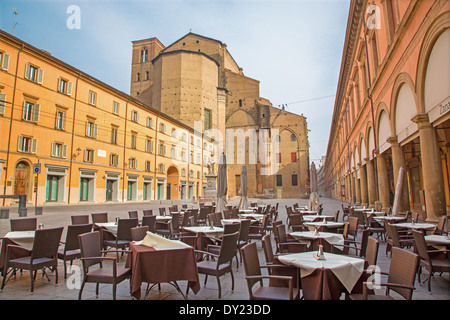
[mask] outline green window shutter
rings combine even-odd
[[[3,56],[2,69],[6,71],[8,70],[9,66],[9,56],[10,58],[9,54],[4,53]]]
[[[37,82],[38,84],[42,84],[43,82],[44,70],[42,69],[38,69],[38,73]]]

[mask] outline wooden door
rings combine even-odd
[[[17,195],[23,195],[27,194],[28,170],[26,166],[22,164],[23,165],[19,164],[16,168],[15,180],[14,189],[14,194]]]

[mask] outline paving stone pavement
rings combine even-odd
[[[0,291],[0,300],[77,300],[79,289],[73,288],[76,283],[74,276],[69,276],[68,280],[64,280],[63,273],[63,265],[60,260],[58,268],[59,272],[58,283],[55,285],[55,274],[49,272],[50,282],[38,273],[35,283],[34,293],[30,293],[30,285],[29,272],[26,271],[9,280],[4,289]],[[77,214],[90,214],[96,212],[108,212],[110,220],[120,217],[128,217],[128,211],[138,210],[141,217],[143,209],[155,209],[162,206],[169,207],[172,203],[167,201],[162,204],[154,202],[150,203],[130,203],[51,206],[45,206],[42,215],[37,215],[38,223],[43,223],[45,228],[60,226],[67,226],[70,222],[70,216]],[[427,283],[419,284],[416,279],[413,300],[450,300],[450,275],[445,273],[441,275],[436,274],[432,280],[432,294],[427,293]],[[221,277],[222,291],[222,300],[248,300],[249,296],[245,278],[243,264],[237,268],[234,260],[233,269],[235,280],[235,289],[231,292],[231,278],[229,274]],[[208,282],[204,286],[204,275],[200,275],[201,289],[197,294],[189,293],[187,301],[202,300],[218,300],[217,282],[213,277],[209,277]],[[168,284],[162,284],[160,292],[155,286],[147,297],[148,300],[184,300],[174,287]],[[104,284],[100,286],[99,296],[95,297],[95,284],[86,284],[83,294],[83,300],[112,300],[112,290],[111,285]],[[291,206],[295,203],[302,205],[307,205],[308,201],[304,199],[249,199],[266,204],[272,204],[279,203],[279,220],[286,221],[286,213],[285,206]],[[333,199],[319,198],[324,208],[323,215],[333,215],[336,210],[342,211],[341,202]],[[382,271],[388,271],[390,258],[385,253],[385,244],[381,241],[378,256],[378,265]],[[129,293],[129,281],[124,281],[117,287],[117,300],[133,300]],[[5,235],[10,229],[10,219],[0,219],[0,236]],[[257,240],[257,246],[260,260],[262,264],[264,259],[261,242]],[[11,208],[10,218],[19,218],[15,208]],[[28,210],[28,217],[34,217],[34,209],[31,205]],[[186,290],[186,282],[179,282],[182,292]],[[231,204],[238,204],[239,198],[229,200]],[[81,267],[81,262],[77,259],[73,265]],[[427,271],[423,271],[422,280],[426,279]],[[122,258],[119,265],[124,265],[126,259]],[[147,285],[143,283],[142,288],[144,294]],[[61,238],[65,240],[65,229]],[[345,299],[343,294],[340,299]],[[194,207],[199,205],[193,203]]]

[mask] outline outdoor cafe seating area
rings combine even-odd
[[[234,291],[236,285],[246,284],[245,299],[264,300],[310,300],[413,299],[418,286],[425,286],[430,295],[437,280],[449,283],[450,264],[449,260],[450,242],[447,216],[441,217],[437,224],[421,221],[419,214],[412,212],[393,216],[389,209],[377,210],[343,205],[337,210],[332,211],[323,203],[315,210],[295,202],[287,204],[258,202],[251,203],[244,209],[236,205],[227,205],[219,212],[216,203],[185,204],[155,207],[141,210],[127,210],[113,217],[109,212],[95,212],[71,215],[67,224],[59,226],[42,225],[37,217],[10,218],[10,231],[3,235],[0,252],[0,269],[2,280],[0,298],[6,298],[9,287],[20,285],[26,280],[29,292],[43,289],[42,281],[49,284],[69,281],[72,265],[81,266],[81,285],[77,292],[77,298],[83,300],[89,288],[95,288],[96,297],[106,290],[112,292],[112,299],[117,299],[117,289],[126,286],[131,299],[147,299],[152,293],[160,291],[162,286],[173,287],[180,299],[194,300],[207,286],[216,299],[222,299],[225,292]],[[381,276],[381,283],[373,283],[375,272]],[[381,268],[377,267],[381,258],[389,262]]]

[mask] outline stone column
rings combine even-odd
[[[423,185],[425,194],[426,216],[426,221],[433,222],[437,222],[440,216],[446,214],[445,188],[444,186],[442,166],[440,152],[435,130],[431,125],[427,114],[419,114],[411,120],[418,124],[420,140],[421,159],[422,167]]]
[[[361,198],[360,181],[358,179],[358,171],[356,167],[355,167],[354,171],[355,181],[355,185],[356,203],[357,205],[361,205]]]
[[[390,202],[389,189],[388,174],[386,162],[385,157],[383,154],[378,153],[378,151],[375,151],[376,158],[377,162],[378,186],[378,188],[379,200],[381,201],[383,208],[389,207],[391,206]]]
[[[369,202],[368,201],[367,182],[366,165],[361,165],[359,166],[360,178],[360,185],[361,201],[361,205],[364,206],[368,206]]]
[[[374,171],[373,162],[375,160],[370,160],[369,158],[365,158],[366,164],[367,181],[368,199],[369,205],[374,205],[376,200],[376,184]]]
[[[354,173],[350,171],[349,175],[350,181],[350,198],[351,200],[350,202],[353,206],[355,202],[355,188],[354,177]]]
[[[410,207],[409,205],[409,201],[408,186],[406,176],[406,172],[407,166],[403,151],[398,142],[396,137],[390,137],[387,141],[391,144],[392,158],[393,164],[394,186],[396,188],[398,181],[399,171],[402,166],[405,170],[404,172],[402,192],[400,200],[399,212],[404,212],[408,211]]]

